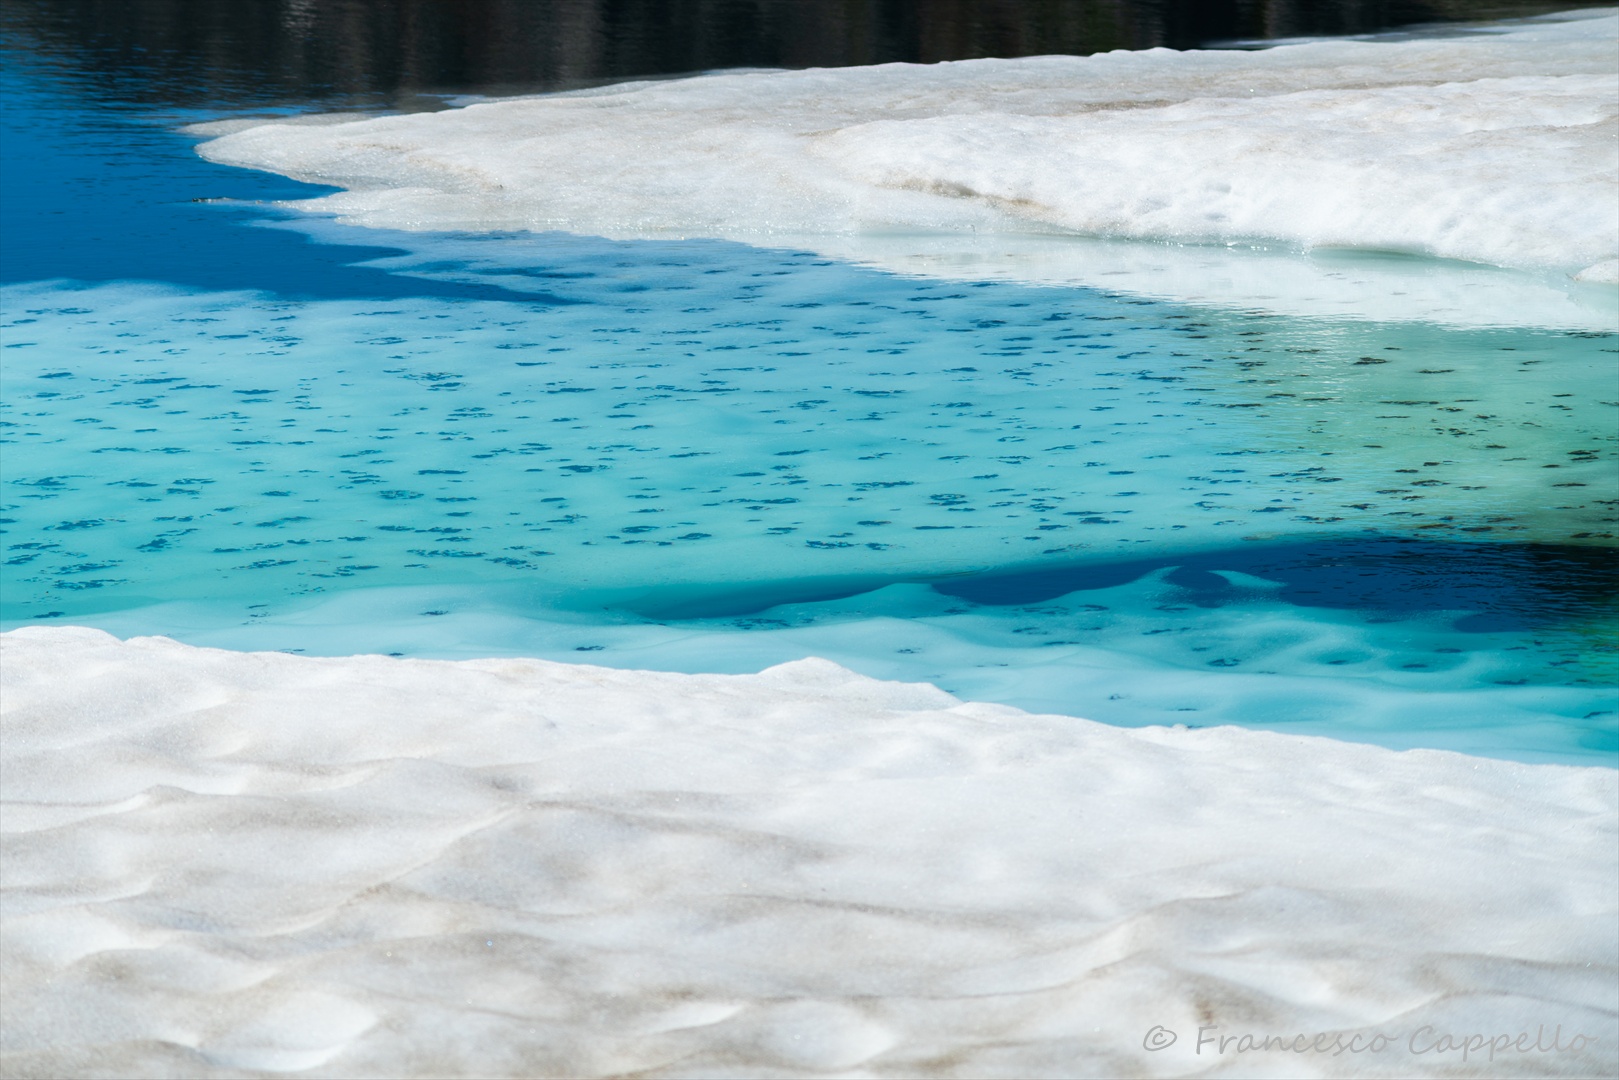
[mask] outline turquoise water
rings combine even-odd
[[[566,236],[407,235],[303,225],[246,203],[190,203],[193,191],[259,199],[296,186],[203,165],[168,124],[141,117],[94,144],[31,127],[8,101],[9,136],[129,201],[98,207],[99,244],[82,230],[11,256],[4,293],[4,626],[67,622],[230,647],[455,656],[519,653],[627,667],[741,671],[814,653],[880,677],[929,680],[964,696],[1124,723],[1228,723],[1538,760],[1612,761],[1619,739],[1613,682],[1615,335],[1305,319],[1195,308],[1085,290],[912,279],[799,254],[716,242],[622,243]],[[62,97],[48,88],[22,102],[61,122]],[[130,159],[163,164],[117,187]],[[30,198],[74,205],[43,181]],[[13,238],[48,219],[7,220]]]

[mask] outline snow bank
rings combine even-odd
[[[1439,39],[1309,42],[1260,51],[1148,52],[710,76],[479,104],[449,111],[315,125],[226,123],[200,151],[214,161],[265,169],[350,189],[313,204],[359,224],[412,229],[559,229],[612,237],[705,236],[818,248],[829,236],[867,236],[880,263],[884,235],[931,230],[961,235],[1045,233],[1219,243],[1276,240],[1295,247],[1375,249],[1607,278],[1600,265],[1619,256],[1619,79],[1613,68],[1619,16],[1601,12],[1514,24],[1494,32]],[[1066,271],[1074,282],[1116,285],[1080,258]]]
[[[630,672],[530,661],[324,660],[190,648],[159,637],[121,642],[96,630],[35,628],[4,635],[4,1047],[6,1075],[293,1072],[333,1075],[803,1076],[808,1075],[1607,1075],[1616,1067],[1615,773],[1376,748],[1229,729],[1129,729],[960,702],[928,686],[878,682],[812,659],[741,677]],[[1325,1050],[1241,1050],[1240,1036],[1325,1036]]]

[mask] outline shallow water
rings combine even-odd
[[[83,89],[35,66],[7,63],[7,150],[33,163],[27,178],[8,168],[5,321],[4,626],[66,621],[232,647],[453,656],[517,653],[678,670],[747,670],[812,653],[882,677],[929,680],[964,696],[1123,723],[1234,723],[1529,759],[1611,761],[1619,731],[1612,687],[1615,336],[1595,332],[1312,319],[1166,303],[1090,290],[911,278],[806,255],[711,241],[617,242],[576,237],[398,234],[300,222],[253,205],[310,188],[199,161],[174,127],[207,114],[83,107]]]

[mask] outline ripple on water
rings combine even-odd
[[[890,583],[995,571],[970,589],[1039,587],[1050,598],[1083,586],[1083,576],[1169,566],[1199,629],[1244,573],[1283,585],[1281,601],[1363,608],[1472,582],[1440,606],[1482,631],[1520,634],[1543,674],[1549,653],[1474,570],[1426,575],[1438,561],[1509,549],[1549,553],[1613,542],[1612,335],[1307,321],[1146,304],[1085,291],[911,280],[788,254],[715,243],[621,244],[554,237],[520,250],[555,271],[573,303],[297,300],[128,286],[8,288],[5,519],[7,620],[84,619],[171,602],[285,609],[362,589],[496,587],[533,612],[608,606],[688,619],[856,594]],[[1401,558],[1321,563],[1323,545],[1361,536],[1426,540]],[[1236,671],[1246,660],[1222,653],[1199,662]],[[1293,547],[1293,564],[1247,554]],[[1320,665],[1354,671],[1353,648]],[[440,264],[466,276],[488,271],[465,260]],[[1571,670],[1585,673],[1597,651],[1584,649]]]

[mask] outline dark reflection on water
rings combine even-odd
[[[1417,23],[1510,17],[1590,5],[1513,0],[0,0],[7,35],[26,48],[65,56],[87,73],[118,82],[132,99],[168,103],[262,102],[380,96],[402,105],[412,92],[532,90],[731,67],[813,67],[1093,52],[1161,46],[1188,48],[1222,40],[1368,32]]]
[[[1018,605],[1042,602],[1077,591],[1115,587],[1167,566],[1176,567],[1164,580],[1182,590],[1184,602],[1209,609],[1244,600],[1251,591],[1233,584],[1218,572],[1238,572],[1281,584],[1274,596],[1291,604],[1402,615],[1442,611],[1475,612],[1458,619],[1455,629],[1476,632],[1514,631],[1611,615],[1618,591],[1611,549],[1576,546],[1440,542],[1411,538],[1377,536],[1269,546],[1255,546],[1174,558],[982,575],[934,583],[936,591],[986,605]]]
[[[1473,633],[1530,632],[1557,627],[1611,625],[1619,605],[1619,584],[1611,548],[1544,544],[1467,543],[1373,534],[1287,543],[1254,543],[1206,552],[948,576],[928,582],[940,594],[986,606],[1024,606],[1046,603],[1074,593],[1115,588],[1167,570],[1163,580],[1178,590],[1177,603],[1208,609],[1255,600],[1255,588],[1222,575],[1236,572],[1274,585],[1259,589],[1265,598],[1303,607],[1356,611],[1392,618],[1454,612],[1453,629]],[[632,607],[637,615],[660,619],[710,619],[755,615],[778,606],[848,600],[908,579],[866,578],[841,582],[815,581],[767,583],[736,591],[640,598]]]

